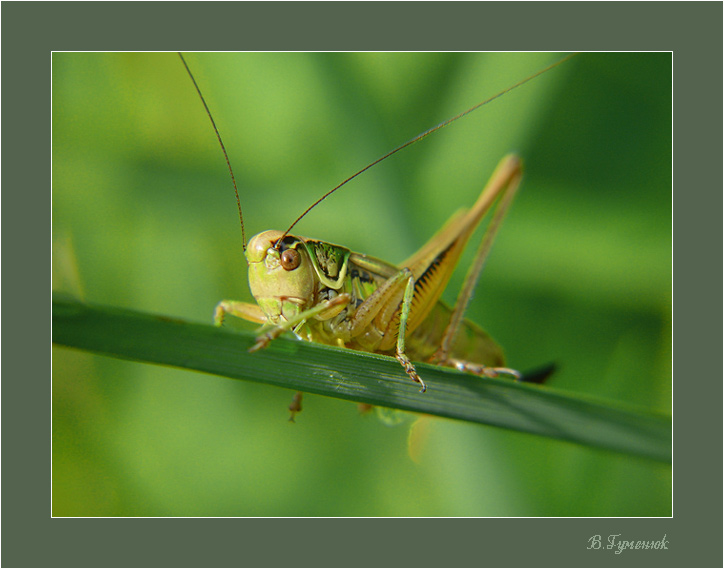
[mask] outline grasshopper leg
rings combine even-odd
[[[490,222],[482,238],[474,259],[466,276],[456,302],[448,325],[439,348],[432,359],[442,365],[449,365],[463,371],[494,377],[499,373],[515,376],[518,380],[522,375],[517,371],[506,368],[492,368],[464,361],[451,359],[449,355],[463,321],[464,312],[468,305],[492,245],[494,239],[503,219],[509,208],[520,183],[522,172],[520,159],[512,154],[503,158],[498,165],[490,180],[483,191],[481,198],[489,195],[493,200],[497,198],[498,202]]]
[[[353,337],[371,323],[374,318],[379,318],[385,327],[389,326],[398,312],[400,314],[398,327],[395,357],[405,370],[411,379],[421,385],[421,392],[426,392],[426,385],[417,373],[413,364],[405,352],[405,341],[406,331],[415,289],[415,278],[409,268],[403,268],[400,272],[392,276],[365,301],[355,312],[348,330]],[[405,286],[400,309],[399,295],[402,291]]]
[[[459,370],[477,375],[493,378],[503,375],[511,376],[516,381],[520,381],[522,378],[522,374],[515,369],[503,367],[490,367],[476,363],[455,359],[450,359],[443,363]]]
[[[302,406],[303,392],[297,391],[294,396],[291,403],[288,408],[290,412],[289,422],[294,423],[296,414],[302,411]]]
[[[287,321],[277,324],[266,324],[262,329],[253,346],[249,348],[249,352],[254,352],[267,347],[271,342],[286,331],[294,328],[305,321],[315,316],[321,315],[327,318],[342,311],[351,301],[351,295],[343,293],[310,309],[304,311]]]
[[[214,323],[217,327],[222,325],[226,314],[230,314],[244,320],[256,323],[266,323],[267,319],[260,307],[256,304],[237,301],[223,300],[217,304],[214,314]]]
[[[309,310],[304,311],[291,320],[279,325],[270,325],[259,305],[237,301],[222,301],[216,307],[214,317],[215,326],[222,326],[225,314],[230,314],[248,321],[265,324],[271,328],[257,337],[256,342],[248,351],[253,352],[266,347],[270,342],[287,330],[294,328],[309,318],[319,315],[329,317],[341,311],[350,301],[351,297],[347,294],[342,294]],[[290,415],[289,422],[295,422],[295,415],[302,410],[303,392],[296,392],[289,407]]]
[[[407,281],[403,299],[400,317],[396,350],[396,358],[403,367],[412,380],[421,385],[420,392],[423,393],[426,391],[426,385],[422,379],[418,374],[414,366],[405,353],[405,340],[407,323],[409,316],[414,290],[415,280],[411,275]]]

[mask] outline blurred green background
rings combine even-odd
[[[620,401],[668,414],[671,408],[671,58],[669,53],[631,54],[582,54],[373,168],[315,209],[297,228],[299,234],[324,239],[393,262],[401,262],[435,232],[456,209],[473,203],[498,160],[511,150],[523,156],[526,170],[523,186],[498,237],[468,314],[505,347],[510,365],[523,370],[553,361],[561,366],[550,387]],[[63,516],[671,516],[671,469],[667,465],[489,427],[411,416],[394,428],[370,415],[360,416],[352,403],[310,395],[296,424],[286,422],[292,391],[53,348],[53,515]],[[91,301],[210,323],[219,299],[249,300],[236,204],[223,157],[202,106],[177,54],[53,54],[53,286]],[[248,237],[265,229],[283,229],[321,194],[396,145],[524,78],[557,59],[558,54],[379,54],[203,54],[186,56],[222,133],[239,185]],[[453,301],[473,252],[469,250],[445,295]]]

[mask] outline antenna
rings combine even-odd
[[[198,94],[203,104],[207,114],[211,122],[223,152],[230,174],[234,188],[238,209],[240,219],[243,244],[243,250],[246,251],[246,242],[243,217],[238,191],[235,179],[228,155],[212,115],[198,85],[185,60],[180,51],[178,54],[191,79]]]
[[[481,102],[451,118],[421,133],[377,159],[346,179],[322,196],[303,212],[287,229],[275,245],[276,248],[286,236],[294,227],[302,219],[313,209],[324,200],[343,186],[367,170],[391,156],[416,142],[441,129],[483,106],[519,87],[537,77],[560,65],[578,54],[573,53],[566,56],[511,86],[501,91],[495,95]]]

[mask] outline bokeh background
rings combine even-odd
[[[513,150],[524,158],[526,171],[522,188],[502,228],[468,314],[504,346],[511,366],[524,370],[554,361],[560,366],[549,387],[628,403],[656,412],[671,413],[671,56],[667,53],[582,54],[375,167],[316,208],[297,228],[299,234],[323,239],[397,263],[423,244],[457,208],[472,204],[500,157]],[[53,347],[53,515],[70,516],[671,516],[671,470],[668,465],[490,427],[412,416],[390,427],[373,415],[360,416],[352,403],[310,395],[296,424],[286,422],[292,391],[168,368],[134,363]],[[90,301],[209,323],[219,299],[249,300],[236,204],[224,160],[202,106],[177,54],[57,53],[53,55],[53,287]],[[201,54],[187,56],[225,141],[239,186],[248,237],[268,228],[283,229],[322,193],[396,145],[532,74],[561,56],[547,53],[489,54]],[[453,301],[473,251],[469,251],[445,294]]]

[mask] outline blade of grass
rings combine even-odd
[[[260,382],[287,388],[381,406],[492,425],[662,461],[671,461],[671,418],[544,387],[499,379],[483,379],[450,369],[420,364],[418,370],[428,385],[428,392],[422,395],[393,358],[281,338],[260,352],[250,354],[246,351],[254,342],[254,335],[129,310],[86,304],[57,296],[53,300],[53,343],[130,360],[175,366],[233,378]]]

